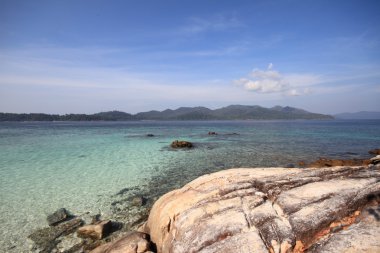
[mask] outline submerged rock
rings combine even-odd
[[[304,248],[314,249],[310,252],[322,252],[315,246],[327,237],[336,238],[336,242],[323,242],[325,249],[332,249],[332,252],[348,252],[349,245],[361,245],[360,252],[380,252],[380,245],[375,240],[366,245],[361,243],[362,238],[370,241],[375,239],[379,232],[376,224],[367,223],[362,227],[354,225],[350,226],[352,222],[360,221],[359,211],[371,202],[378,211],[379,201],[373,201],[380,193],[380,169],[373,167],[332,167],[316,169],[279,168],[231,169],[203,176],[178,189],[164,195],[154,204],[147,221],[141,230],[151,235],[151,240],[157,247],[157,253],[174,252],[178,253],[245,252],[303,252]],[[345,226],[353,230],[348,237],[341,237],[338,233],[346,233],[347,229],[341,230]],[[334,251],[334,244],[341,245]],[[365,230],[368,234],[362,235]]]
[[[131,200],[131,205],[134,206],[140,207],[145,205],[147,201],[147,199],[141,196],[135,196],[137,197],[133,197]]]
[[[192,143],[187,141],[182,141],[182,140],[180,141],[176,140],[172,142],[171,145],[172,148],[192,148],[193,146],[193,144]]]
[[[49,226],[54,226],[70,218],[70,215],[68,211],[64,208],[61,208],[59,209],[53,213],[47,216],[47,219]]]
[[[79,227],[84,223],[80,218],[75,218],[68,221],[63,222],[55,226],[51,226],[46,228],[39,229],[35,231],[27,237],[34,242],[36,246],[39,250],[39,252],[51,252],[56,246],[60,242],[57,238],[73,233]]]

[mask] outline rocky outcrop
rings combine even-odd
[[[89,211],[79,216],[70,215],[63,221],[61,221],[53,226],[49,226],[44,228],[38,229],[31,233],[28,237],[34,244],[30,244],[29,252],[49,253],[52,252],[79,253],[87,252],[117,237],[117,232],[121,232],[123,224],[119,222],[113,222],[110,220],[101,220],[101,214],[92,215]],[[65,210],[64,213],[69,214],[70,213],[63,208],[62,208],[53,214],[62,213],[61,210]],[[63,215],[58,215],[55,217],[63,217]],[[91,224],[87,225],[86,226],[86,222]],[[49,215],[50,218],[53,215]]]
[[[297,164],[301,167],[314,168],[330,167],[339,166],[365,166],[370,164],[372,162],[368,159],[334,159],[324,158],[320,158],[317,160],[309,163],[302,161]]]
[[[172,148],[192,148],[193,146],[194,145],[190,142],[186,141],[181,140],[183,141],[176,140],[172,142],[171,145]]]
[[[363,252],[380,252],[380,246],[375,238],[379,235],[378,225],[370,221],[364,222],[376,210],[372,216],[379,220],[378,211],[380,188],[380,169],[376,166],[368,167],[333,167],[316,169],[278,168],[232,169],[203,176],[189,183],[180,189],[165,194],[154,204],[147,222],[141,229],[149,234],[159,253],[171,252],[176,253],[247,252],[356,252],[356,248]],[[361,240],[373,241],[368,244],[362,244]],[[375,206],[367,207],[370,203]],[[341,234],[348,235],[344,238]]]
[[[367,153],[374,155],[380,155],[380,149],[374,149],[372,150],[371,150]]]

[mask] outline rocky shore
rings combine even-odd
[[[373,150],[371,154],[376,155],[372,159],[357,161],[322,159],[303,165],[308,168],[242,168],[225,170],[202,176],[180,188],[165,194],[157,200],[160,193],[145,193],[145,197],[136,194],[133,188],[126,188],[114,195],[120,199],[111,204],[118,216],[113,220],[102,219],[101,215],[90,216],[85,214],[77,216],[62,208],[47,217],[49,226],[33,232],[29,237],[33,242],[32,252],[53,252],[76,253],[82,252],[103,253],[150,253],[233,252],[269,252],[273,253],[330,252],[380,252],[380,243],[378,239],[380,232],[380,150]]]
[[[203,176],[184,186],[161,197],[154,205],[147,222],[141,229],[150,236],[156,247],[158,252],[273,252],[380,252],[378,237],[380,230],[380,171],[377,165],[367,167],[337,167],[314,169],[265,168],[247,169],[232,169]]]

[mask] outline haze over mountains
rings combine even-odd
[[[340,119],[380,119],[380,112],[368,111],[359,111],[361,112],[347,113],[342,113],[334,115],[335,118]]]
[[[103,112],[89,115],[83,114],[76,114],[56,115],[37,113],[26,114],[0,113],[0,121],[95,121],[99,120],[110,121],[154,120],[268,120],[285,119],[289,120],[298,119],[333,119],[332,116],[323,114],[313,113],[301,109],[285,106],[286,107],[277,106],[270,108],[266,108],[259,106],[232,105],[214,110],[204,107],[181,107],[175,110],[169,109],[162,111],[155,111],[141,112],[133,115],[128,113],[117,111]]]

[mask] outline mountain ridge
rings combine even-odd
[[[315,119],[333,119],[334,117],[330,115],[309,112],[302,109],[286,106],[275,106],[271,108],[267,108],[256,105],[230,105],[228,106],[212,110],[206,107],[180,107],[176,109],[168,109],[161,111],[153,110],[145,112],[141,112],[134,114],[118,111],[101,112],[93,114],[69,114],[61,115],[55,114],[33,113],[28,114],[24,113],[19,114],[13,113],[0,113],[0,121],[128,121],[151,120],[161,120],[165,121],[172,120],[276,120]]]

